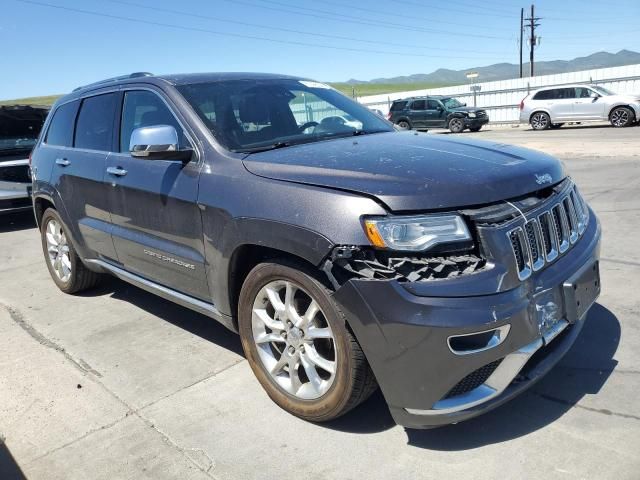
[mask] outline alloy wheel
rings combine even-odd
[[[462,120],[458,118],[453,118],[455,119],[452,119],[449,126],[451,131],[455,133],[457,133],[461,132],[464,128]]]
[[[47,252],[49,260],[57,277],[63,282],[67,282],[71,278],[72,269],[68,241],[60,223],[55,219],[50,219],[46,226],[46,236]]]
[[[620,108],[613,111],[611,115],[611,123],[617,127],[621,127],[627,125],[629,121],[629,110],[622,108]]]
[[[267,284],[258,292],[253,303],[252,314],[252,333],[259,357],[264,368],[278,385],[289,394],[299,399],[310,400],[319,398],[326,394],[332,385],[336,375],[337,359],[336,343],[334,335],[317,302],[310,294],[301,287],[290,281],[284,280],[276,280]]]
[[[543,113],[535,113],[531,119],[531,125],[534,129],[539,130],[545,129],[549,126],[549,121],[547,115]]]

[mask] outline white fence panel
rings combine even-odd
[[[562,85],[574,83],[591,83],[599,85],[621,94],[640,93],[640,64],[541,76],[530,78],[528,77],[480,83],[476,83],[482,88],[476,97],[477,106],[486,109],[492,123],[514,123],[519,121],[519,105],[522,99],[531,91],[541,87]],[[473,105],[473,95],[470,89],[470,84],[462,85],[360,97],[359,101],[368,107],[380,110],[387,114],[392,101],[413,96],[438,95],[449,95],[468,105]]]

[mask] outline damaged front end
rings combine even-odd
[[[369,247],[347,246],[337,246],[331,253],[324,266],[324,270],[336,288],[352,278],[357,278],[375,280],[395,280],[401,282],[420,282],[454,278],[479,272],[489,268],[487,261],[476,253],[459,252],[455,254],[409,255],[411,256],[400,255],[396,252],[381,252]]]

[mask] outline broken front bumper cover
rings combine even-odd
[[[439,296],[429,296],[433,289],[429,282],[403,284],[394,280],[350,280],[335,293],[335,298],[342,306],[375,374],[393,416],[398,424],[412,428],[425,428],[459,422],[474,417],[505,402],[533,384],[555,365],[569,349],[582,328],[586,311],[591,304],[582,306],[578,312],[565,301],[572,279],[579,278],[588,269],[593,269],[596,276],[599,254],[600,228],[597,221],[593,221],[581,241],[576,244],[572,252],[539,272],[512,290],[479,296],[461,296],[458,290],[453,297],[443,297],[441,288],[436,290]],[[450,338],[496,329],[509,325],[508,334],[491,348],[473,351],[467,355],[456,354],[450,347]],[[557,302],[557,317],[551,326],[540,325],[540,307],[548,304],[550,298]],[[459,384],[492,364],[493,369],[471,388],[457,390]],[[482,275],[470,275],[464,281],[485,281]],[[592,302],[596,299],[600,284],[592,294]],[[469,285],[469,292],[477,292],[477,286]]]

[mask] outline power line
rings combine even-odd
[[[112,3],[135,7],[152,11],[169,13],[194,18],[211,20],[245,26],[288,33],[292,33],[336,40],[344,40],[369,44],[421,49],[426,50],[451,51],[449,48],[411,44],[398,43],[385,41],[368,40],[360,38],[304,31],[269,25],[263,25],[225,18],[207,15],[200,13],[195,13],[179,10],[153,6],[130,1],[120,0],[105,0]],[[457,52],[462,52],[478,54],[493,54],[500,55],[504,52],[470,50],[458,49]]]
[[[409,25],[390,22],[383,22],[363,19],[359,17],[340,15],[332,12],[322,11],[322,13],[309,13],[317,10],[304,7],[299,7],[287,4],[282,4],[278,2],[281,5],[285,5],[289,8],[284,8],[276,6],[258,4],[240,0],[222,0],[235,5],[239,4],[247,6],[288,13],[292,13],[297,15],[336,21],[351,24],[356,24],[370,26],[374,26],[378,28],[400,30],[404,32],[411,31],[426,33],[435,33],[440,35],[459,36],[461,32],[454,32],[442,30],[420,28]],[[504,41],[505,37],[468,33],[465,32],[465,36],[469,37],[493,39],[500,39]],[[307,12],[294,10],[291,8],[305,9]],[[266,0],[258,0],[266,3],[275,4]]]
[[[81,9],[46,3],[33,0],[13,0],[21,3],[34,5],[100,17],[148,25],[175,29],[185,31],[191,31],[229,37],[249,39],[289,45],[310,47],[344,51],[385,55],[404,56],[430,58],[446,58],[469,59],[478,57],[453,57],[449,55],[444,55],[440,56],[415,53],[386,51],[357,48],[328,45],[324,45],[290,40],[284,40],[252,35],[227,32],[222,32],[215,30],[187,26],[153,21]]]
[[[357,10],[375,14],[378,15],[390,16],[414,20],[421,20],[441,24],[453,25],[459,27],[477,27],[477,25],[464,24],[456,21],[449,21],[438,19],[436,20],[432,17],[428,17],[411,14],[405,14],[389,11],[375,10],[365,7],[360,7],[342,2],[339,1],[323,0],[322,3],[332,5],[348,8],[351,10]]]
[[[472,12],[474,15],[494,17],[508,18],[513,19],[515,15],[502,14],[498,13]],[[462,9],[452,8],[448,6],[444,7],[439,5],[432,8],[444,11],[449,11],[463,13],[471,13],[466,9]],[[406,0],[396,0],[396,3],[400,3],[424,8],[425,4],[414,1]]]

